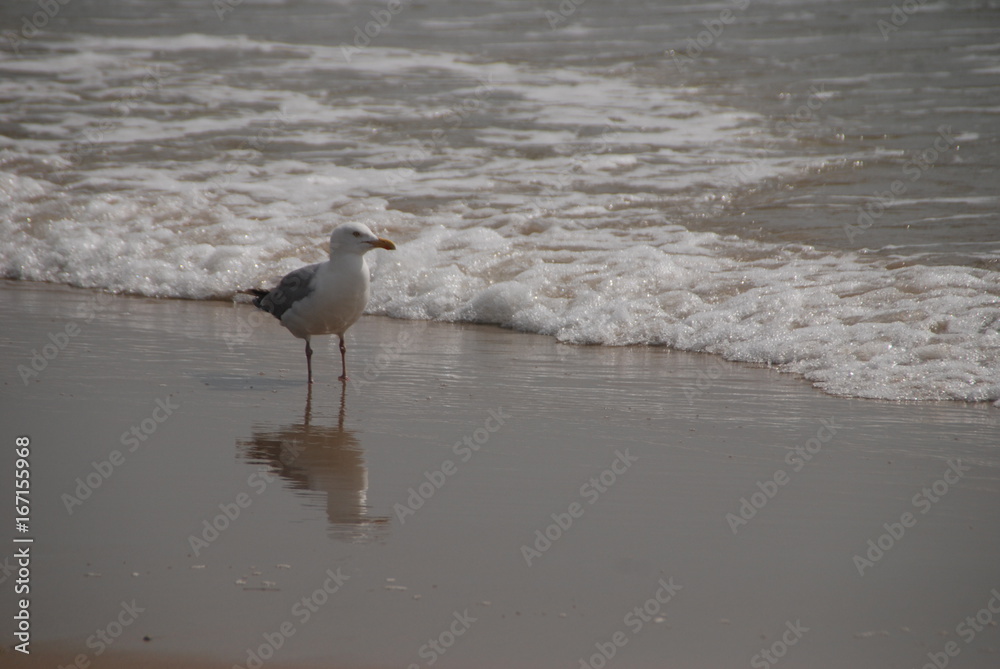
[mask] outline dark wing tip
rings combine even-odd
[[[249,295],[254,297],[253,302],[254,306],[267,311],[262,305],[261,301],[270,293],[270,291],[257,288],[251,288],[249,289],[240,290],[236,293]]]

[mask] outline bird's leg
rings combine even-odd
[[[339,346],[341,354],[342,360],[342,374],[339,378],[339,380],[344,381],[348,380],[346,369],[346,346],[344,340],[344,336],[340,334],[339,338],[340,342]]]
[[[305,346],[305,352],[307,360],[308,379],[308,383],[311,384],[313,383],[311,367],[311,358],[313,352],[309,341],[307,338]]]

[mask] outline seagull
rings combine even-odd
[[[311,364],[312,351],[310,340],[313,335],[338,334],[342,363],[341,381],[347,381],[345,331],[361,317],[369,298],[370,275],[364,254],[375,248],[395,250],[395,244],[387,239],[378,237],[365,224],[351,222],[339,226],[332,231],[330,239],[330,259],[325,262],[302,267],[284,276],[276,288],[270,290],[252,289],[243,292],[255,296],[253,304],[258,308],[273,315],[296,337],[304,340],[309,384],[313,383]]]

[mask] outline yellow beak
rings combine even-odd
[[[396,248],[395,244],[391,241],[387,239],[383,238],[378,238],[377,240],[370,243],[373,248],[380,248],[388,250],[395,250]]]

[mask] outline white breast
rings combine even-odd
[[[282,317],[282,323],[295,337],[304,338],[312,335],[329,334],[343,335],[346,330],[360,318],[368,302],[370,278],[368,267],[362,256],[351,254],[337,257],[320,265],[312,281],[312,293],[293,305]]]

